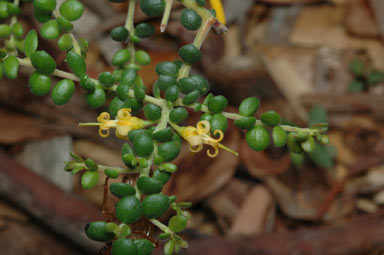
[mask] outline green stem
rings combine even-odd
[[[278,125],[281,127],[286,131],[291,132],[297,132],[301,131],[308,132],[310,136],[318,134],[319,132],[318,130],[309,128],[303,128],[297,127],[286,125]]]
[[[81,50],[78,42],[76,38],[72,32],[67,33],[69,34],[72,40],[73,48],[75,53],[79,55],[81,55]],[[53,12],[53,16],[56,18],[60,17],[61,16],[58,10],[55,9]]]
[[[130,0],[129,3],[127,15],[125,24],[125,28],[128,30],[130,35],[134,35],[134,16],[135,12],[136,2],[135,0]],[[131,56],[131,64],[133,64],[135,59],[135,50],[134,43],[131,41],[129,41],[127,46]]]
[[[155,219],[150,219],[149,221],[165,233],[169,233],[173,235],[174,235],[174,232],[171,230],[165,225],[159,221]]]
[[[134,169],[125,168],[115,167],[106,166],[102,165],[98,165],[98,170],[103,171],[106,169],[111,169],[116,171],[120,174],[129,173],[139,173],[139,170],[134,168]]]
[[[166,30],[167,26],[171,11],[173,3],[174,0],[166,0],[166,4],[165,9],[161,23],[160,28],[160,32],[162,33]]]
[[[131,33],[135,32],[134,31],[134,19],[135,7],[136,3],[135,0],[130,0],[129,2],[128,11],[125,24],[126,29]]]
[[[318,133],[318,130],[309,128],[303,128],[286,125],[278,125],[281,127],[286,131],[291,132],[295,132],[302,131],[307,132],[311,135],[314,135]],[[239,120],[245,117],[236,113],[222,112],[223,116],[227,118],[227,119],[238,120]],[[179,106],[186,107],[193,109],[199,104],[196,103],[191,105],[187,105],[183,104],[181,99],[178,99],[174,104],[175,106]],[[207,106],[203,105],[200,110],[205,113],[210,113],[210,112]],[[255,125],[264,125],[262,121],[257,119]],[[175,124],[169,123],[173,126]]]
[[[203,19],[203,24],[200,28],[193,42],[193,45],[199,49],[200,49],[207,36],[214,21],[216,21],[211,18],[207,19]],[[190,70],[191,70],[191,66],[188,64],[183,64],[179,72],[178,79],[178,80],[189,76]]]
[[[173,108],[173,107],[166,104],[164,104],[162,108],[162,116],[157,127],[156,128],[154,132],[156,132],[165,128],[166,128],[167,125],[169,121],[169,115]]]
[[[69,33],[69,34],[72,40],[73,46],[75,53],[78,53],[76,54],[81,55],[81,49],[79,44],[77,40],[72,32]]]
[[[15,43],[15,37],[12,32],[9,40],[9,44],[12,48],[12,52],[11,50],[10,54],[16,56],[18,55]],[[10,27],[12,28],[13,25],[17,23],[17,16],[15,15],[13,15],[10,21]],[[18,6],[19,6],[19,0],[14,0],[14,2],[13,3]]]
[[[207,36],[210,31],[213,21],[212,19],[203,19],[203,24],[199,30],[194,40],[193,45],[200,49]]]
[[[52,74],[53,75],[61,78],[68,79],[75,81],[79,81],[79,78],[73,74],[68,72],[63,71],[56,69],[55,70]],[[30,60],[26,58],[22,59],[23,58],[17,58],[19,62],[19,64],[23,66],[30,67],[34,68]]]
[[[211,19],[216,20],[216,18],[205,8],[197,4],[195,0],[181,0],[180,2],[186,7],[194,10],[204,19]]]
[[[239,153],[233,150],[228,147],[227,147],[222,144],[219,143],[217,144],[218,148],[222,149],[235,155],[236,156],[240,155],[239,154]]]

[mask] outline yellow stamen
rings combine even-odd
[[[225,25],[226,23],[226,19],[223,6],[221,2],[221,0],[210,0],[211,7],[216,11],[216,16],[219,21],[223,24]]]

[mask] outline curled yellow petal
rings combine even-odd
[[[127,120],[131,118],[131,108],[123,108],[119,110],[117,114],[117,119],[122,120]]]
[[[110,114],[106,112],[101,113],[97,118],[97,121],[101,123],[104,123],[110,120]]]
[[[196,127],[197,127],[198,132],[201,134],[205,134],[209,133],[210,129],[210,124],[207,120],[203,120],[198,122]]]
[[[208,148],[207,151],[207,155],[212,158],[216,157],[217,155],[218,157],[219,152],[219,148],[216,146],[212,146],[213,150],[214,148],[214,153],[212,154]]]
[[[202,150],[203,149],[203,145],[201,144],[197,145],[199,146],[191,146],[190,144],[190,151],[194,153],[196,153]]]
[[[104,138],[109,136],[110,134],[109,127],[108,129],[104,129],[100,127],[99,130],[99,135]]]
[[[218,133],[219,137],[215,139],[216,138],[211,138],[212,140],[212,142],[217,143],[221,142],[223,140],[224,136],[223,132],[221,131],[223,130],[215,130],[214,133],[215,137]]]

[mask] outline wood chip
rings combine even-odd
[[[378,211],[378,207],[372,200],[366,199],[358,199],[355,204],[358,209],[363,211],[365,212],[372,213],[376,213]]]
[[[72,176],[64,171],[65,163],[71,159],[69,154],[72,150],[72,138],[68,136],[63,136],[47,140],[43,140],[29,143],[25,145],[23,151],[15,157],[24,166],[32,170],[39,175],[48,179],[64,190],[69,192],[73,190]]]
[[[222,189],[211,196],[204,202],[204,205],[211,209],[215,214],[219,224],[223,232],[227,233],[231,225],[235,219],[239,209],[243,202],[244,198],[246,198],[250,187],[250,185],[240,179],[234,178]]]
[[[244,201],[238,212],[229,232],[230,236],[237,235],[248,236],[267,232],[271,231],[271,227],[273,226],[274,212],[274,204],[273,199],[271,195],[266,187],[262,185],[258,185],[251,189]]]
[[[356,36],[371,37],[375,37],[379,35],[379,29],[377,25],[369,7],[364,0],[349,0],[346,9],[345,22],[346,30],[350,33]]]

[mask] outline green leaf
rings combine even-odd
[[[314,150],[310,153],[308,154],[311,161],[312,161],[317,165],[324,168],[332,168],[334,164],[333,160],[336,154],[335,148],[331,146],[317,145]]]
[[[36,30],[32,29],[32,30],[28,32],[27,36],[25,37],[24,46],[24,52],[25,56],[29,57],[36,51],[39,40],[37,36]]]
[[[84,162],[84,160],[78,155],[73,152],[70,152],[70,156],[77,162]]]
[[[73,168],[71,173],[73,174],[71,175],[74,175],[81,171],[85,169],[84,166],[77,166]]]
[[[177,206],[182,209],[187,209],[191,207],[192,205],[192,203],[190,202],[180,202],[176,204],[178,205]]]
[[[350,62],[349,67],[350,71],[356,76],[362,76],[364,74],[365,66],[363,62],[358,59],[355,59]]]
[[[375,85],[384,81],[384,72],[375,70],[373,71],[369,74],[369,75],[368,79],[370,84]]]
[[[94,187],[98,184],[99,179],[99,175],[98,172],[94,171],[87,171],[82,175],[81,182],[81,186],[85,189],[90,189]]]
[[[354,80],[352,81],[348,84],[348,86],[347,91],[353,93],[358,93],[363,91],[365,86],[364,87],[364,83],[358,80]]]
[[[117,224],[113,222],[110,222],[106,224],[105,231],[112,233],[116,231],[118,227],[118,226]]]
[[[318,123],[316,124],[311,126],[312,129],[316,129],[317,130],[321,133],[324,133],[328,131],[328,123]]]
[[[180,232],[185,229],[187,222],[187,218],[181,215],[175,215],[170,219],[168,223],[168,227],[174,232]]]
[[[161,239],[166,239],[170,237],[171,235],[171,233],[162,233],[158,235],[158,238]]]
[[[65,171],[70,171],[76,166],[76,162],[74,161],[68,161],[70,162],[66,162],[66,164],[64,168]]]
[[[308,120],[308,125],[311,126],[318,123],[326,123],[328,122],[328,118],[326,110],[323,106],[319,105],[315,105],[310,111],[309,113]]]
[[[304,162],[305,158],[306,157],[302,154],[299,154],[292,152],[290,153],[291,161],[293,165],[296,169],[300,169],[302,166]]]

